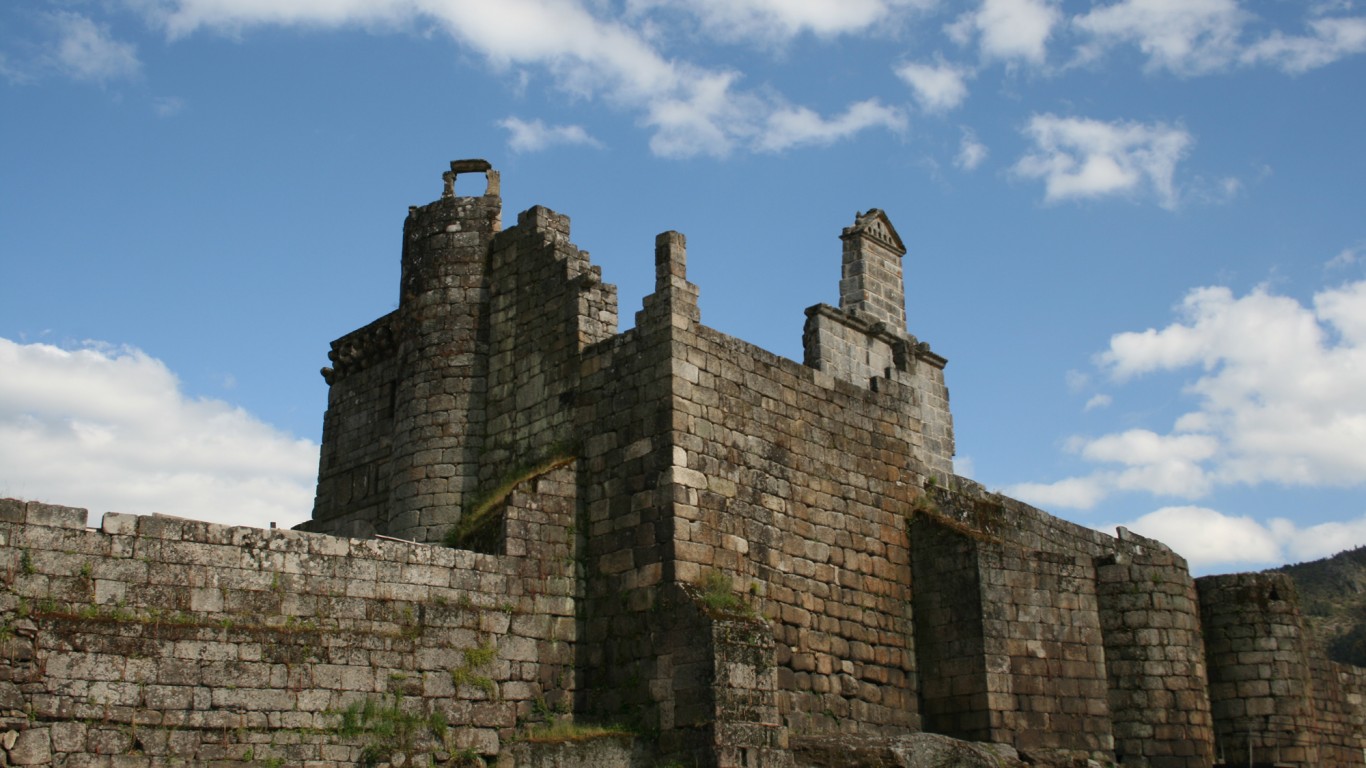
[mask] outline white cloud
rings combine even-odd
[[[887,23],[903,10],[931,5],[934,0],[627,0],[628,14],[638,15],[662,8],[668,8],[692,15],[700,22],[703,31],[713,38],[731,42],[749,40],[783,43],[804,33],[825,37],[862,32],[876,25]]]
[[[950,37],[964,45],[976,36],[983,58],[1009,62],[1020,61],[1041,66],[1047,58],[1047,42],[1061,18],[1061,13],[1055,4],[1046,0],[983,0],[978,9],[962,15],[946,29]]]
[[[1366,544],[1366,516],[1344,522],[1329,522],[1302,528],[1286,518],[1275,518],[1264,523],[1246,516],[1231,516],[1209,508],[1197,506],[1174,506],[1162,508],[1122,525],[1137,533],[1166,543],[1187,560],[1195,572],[1224,572],[1259,568],[1326,557],[1343,550]],[[1114,526],[1097,526],[1098,530],[1113,531]]]
[[[1229,566],[1268,566],[1285,562],[1282,545],[1268,528],[1252,518],[1227,516],[1215,510],[1197,506],[1173,506],[1162,508],[1123,525],[1134,532],[1166,543],[1188,561],[1193,570],[1200,571]]]
[[[1366,51],[1366,17],[1318,18],[1308,23],[1310,35],[1288,36],[1278,30],[1266,38],[1248,47],[1241,56],[1244,63],[1269,62],[1292,74],[1297,74],[1328,65],[1342,58]]]
[[[578,125],[568,125],[548,126],[539,119],[528,122],[515,117],[508,117],[497,124],[509,131],[509,145],[512,150],[519,152],[533,152],[559,145],[585,145],[599,148],[601,144]]]
[[[51,16],[60,34],[53,53],[53,64],[65,74],[77,80],[104,82],[133,77],[139,73],[141,66],[134,45],[115,40],[105,25],[97,24],[88,17],[69,12],[59,12]]]
[[[1246,30],[1259,19],[1239,6],[1237,0],[1122,0],[1073,18],[1071,27],[1090,38],[1079,47],[1079,60],[1093,60],[1115,45],[1132,44],[1147,56],[1149,69],[1163,69],[1182,75],[1206,74],[1239,65],[1269,64],[1293,75],[1327,65],[1348,56],[1366,52],[1366,17],[1322,16],[1325,12],[1348,9],[1311,8],[1309,13],[1320,15],[1306,22],[1307,34],[1291,35],[1276,29],[1258,41],[1246,42]]]
[[[218,522],[266,527],[272,520],[288,527],[309,518],[317,469],[318,445],[283,433],[225,402],[188,397],[163,363],[138,350],[91,343],[69,350],[43,344],[21,344],[0,338],[0,454],[0,493],[91,509],[93,518],[106,511],[163,513]]]
[[[1098,476],[1070,478],[1051,483],[1022,483],[1008,486],[1002,490],[1005,494],[1044,508],[1052,508],[1091,509],[1109,494],[1106,477]]]
[[[1013,170],[1022,177],[1043,179],[1045,185],[1045,199],[1049,202],[1135,193],[1144,188],[1152,189],[1162,207],[1176,208],[1178,197],[1173,178],[1176,164],[1185,156],[1194,140],[1185,130],[1162,123],[1106,122],[1083,118],[1068,118],[1044,114],[1032,116],[1024,132],[1034,143],[1034,150],[1018,161]]]
[[[1108,435],[1085,443],[1081,448],[1082,457],[1095,462],[1112,462],[1133,465],[1149,465],[1173,460],[1186,461],[1201,461],[1213,456],[1217,448],[1217,443],[1207,435],[1159,435],[1148,430],[1132,429],[1125,432]]]
[[[964,128],[961,138],[959,152],[955,159],[955,166],[968,171],[974,170],[984,162],[989,153],[988,148],[978,140],[974,132]]]
[[[1360,261],[1363,252],[1366,248],[1359,246],[1354,246],[1342,250],[1325,264],[1325,269],[1338,269],[1350,267]]]
[[[1164,328],[1116,334],[1098,362],[1119,383],[1149,373],[1197,368],[1201,374],[1184,389],[1197,398],[1197,407],[1177,418],[1167,434],[1141,429],[1069,441],[1069,448],[1090,463],[1119,465],[1051,484],[1028,484],[1017,487],[1025,501],[1046,499],[1061,506],[1088,508],[1111,493],[1127,491],[1196,499],[1221,486],[1257,486],[1271,483],[1307,487],[1359,487],[1366,484],[1366,360],[1366,284],[1364,280],[1318,292],[1308,307],[1292,298],[1272,295],[1263,286],[1240,298],[1223,286],[1191,290],[1179,308],[1181,319]]]
[[[1088,399],[1083,409],[1085,412],[1108,407],[1114,402],[1112,396],[1105,394],[1097,394]]]
[[[940,113],[957,108],[966,99],[968,92],[966,81],[972,74],[970,70],[952,66],[941,61],[935,65],[912,63],[905,63],[895,68],[895,73],[912,88],[917,101],[925,112]]]
[[[183,111],[185,104],[182,99],[175,97],[158,97],[153,100],[153,110],[158,117],[171,117],[176,115]]]
[[[1213,481],[1203,464],[1215,456],[1219,449],[1219,442],[1209,435],[1195,434],[1159,435],[1148,430],[1134,429],[1093,439],[1075,437],[1068,441],[1068,450],[1077,453],[1086,461],[1097,464],[1119,465],[1119,468],[1100,470],[1083,477],[1069,478],[1053,483],[1023,483],[1007,489],[1008,493],[1034,504],[1088,510],[1115,492],[1133,491],[1162,496],[1194,499],[1205,496],[1212,490]]]
[[[1108,45],[1134,43],[1148,58],[1148,66],[1153,69],[1165,69],[1181,74],[1198,74],[1223,68],[1237,57],[1239,34],[1250,15],[1240,9],[1234,0],[1123,0],[1072,19],[1072,26],[1095,39],[1082,47],[1082,58],[1094,58]]]
[[[851,105],[843,114],[829,120],[808,109],[801,107],[791,107],[775,111],[769,115],[762,135],[755,144],[758,149],[766,151],[779,151],[796,146],[816,144],[829,144],[871,127],[880,127],[895,131],[905,130],[906,120],[898,110],[883,105],[874,98]]]
[[[766,106],[755,96],[732,93],[731,86],[738,78],[737,73],[716,73],[703,75],[699,73],[682,92],[669,97],[656,99],[649,107],[645,123],[657,129],[649,143],[654,154],[665,157],[686,157],[701,154],[724,156],[732,151],[737,141],[753,137],[758,131],[755,122]]]
[[[725,155],[739,147],[764,151],[839,140],[872,125],[901,126],[900,116],[871,100],[852,103],[843,114],[829,119],[790,104],[770,91],[740,91],[738,72],[705,68],[678,58],[666,57],[654,46],[650,23],[641,21],[636,29],[621,19],[599,17],[591,8],[571,0],[501,0],[495,4],[439,0],[168,0],[153,15],[173,39],[206,29],[232,34],[258,25],[351,26],[390,29],[433,25],[501,71],[544,69],[558,87],[580,98],[603,98],[613,106],[641,113],[643,123],[654,130],[649,147],[660,156]],[[832,34],[867,27],[906,2],[859,0],[852,5],[830,2],[777,3],[753,0],[731,11],[719,3],[704,7],[698,14],[740,14],[746,18],[781,20],[790,30]]]

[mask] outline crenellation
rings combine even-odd
[[[882,760],[897,749],[992,753],[1011,765],[1193,768],[1228,763],[1361,766],[1366,672],[1327,662],[1303,623],[1288,579],[1257,574],[1192,580],[1186,562],[1164,545],[1121,528],[1114,537],[1052,516],[953,473],[954,442],[944,358],[906,329],[901,240],[886,213],[873,208],[843,231],[838,304],[807,309],[800,364],[704,326],[682,234],[668,230],[655,239],[656,284],[629,330],[619,332],[616,290],[571,238],[569,217],[536,205],[503,230],[498,175],[485,160],[452,162],[437,202],[410,208],[403,230],[399,309],[333,342],[324,374],[330,388],[313,518],[298,531],[256,530],[172,518],[108,514],[91,530],[83,510],[0,500],[0,606],[10,632],[0,664],[1,747],[8,764],[98,765],[95,755],[120,750],[132,765],[251,763],[336,768],[403,748],[432,763],[496,757],[501,764],[656,765],[774,768],[831,764],[832,744],[845,745],[840,760]],[[580,750],[522,741],[530,728],[553,721],[594,721],[633,729]],[[414,718],[410,744],[340,727],[345,711],[401,714]],[[456,196],[460,173],[484,173],[484,196]]]

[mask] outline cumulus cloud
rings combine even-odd
[[[1325,269],[1333,270],[1347,268],[1357,264],[1361,259],[1363,251],[1366,251],[1366,247],[1360,246],[1353,246],[1342,250],[1336,255],[1325,263]]]
[[[1188,560],[1193,570],[1199,573],[1234,571],[1265,567],[1326,557],[1346,549],[1366,544],[1366,516],[1344,522],[1328,522],[1302,528],[1286,518],[1274,518],[1264,523],[1250,517],[1230,515],[1202,506],[1171,506],[1162,508],[1121,525],[1137,533],[1166,543]],[[1114,526],[1098,526],[1100,530],[1113,531]]]
[[[174,374],[161,362],[139,350],[91,343],[70,350],[43,344],[20,344],[0,337],[0,453],[0,493],[90,509],[94,518],[106,511],[168,514],[218,522],[266,527],[272,520],[288,527],[309,518],[318,460],[318,445],[281,432],[224,401],[187,397]]]
[[[931,5],[934,0],[627,0],[628,14],[642,14],[656,9],[665,8],[689,14],[699,22],[703,31],[713,38],[726,41],[756,40],[779,43],[786,42],[805,32],[824,37],[861,32],[894,18],[903,10]]]
[[[1194,140],[1186,130],[1162,123],[1106,122],[1090,119],[1043,114],[1033,116],[1023,131],[1033,143],[1034,149],[1018,161],[1013,169],[1018,176],[1044,180],[1046,201],[1051,202],[1151,191],[1163,208],[1174,209],[1179,198],[1173,178],[1176,165],[1187,153]]]
[[[58,12],[52,18],[60,34],[53,52],[53,62],[57,69],[75,79],[100,83],[137,76],[141,67],[134,45],[113,39],[107,26],[98,24],[86,16],[70,12]]]
[[[1041,65],[1046,61],[1048,40],[1063,17],[1057,6],[1047,0],[983,0],[977,9],[961,15],[947,30],[950,37],[961,44],[966,44],[976,38],[983,59]]]
[[[984,162],[989,153],[988,148],[978,140],[975,133],[964,128],[960,141],[959,151],[955,159],[955,165],[964,170],[973,171]]]
[[[642,123],[654,130],[649,146],[657,155],[672,157],[723,156],[739,148],[764,151],[836,140],[873,125],[894,127],[900,124],[888,109],[868,100],[851,104],[841,116],[825,117],[790,103],[768,90],[741,90],[738,71],[711,69],[661,53],[646,21],[633,28],[625,19],[595,15],[591,7],[571,0],[501,0],[497,3],[449,2],[445,0],[346,0],[324,3],[309,0],[167,0],[154,6],[153,17],[174,40],[204,29],[236,34],[260,25],[323,26],[362,26],[375,29],[433,26],[501,71],[544,70],[560,88],[580,98],[603,98],[613,106],[640,113]],[[736,13],[746,19],[780,19],[791,30],[833,34],[866,27],[904,3],[891,0],[857,0],[851,5],[813,0],[791,4],[753,0],[731,8],[718,2],[696,11],[709,19]]]
[[[1021,483],[1005,487],[1003,493],[1042,507],[1053,508],[1091,509],[1109,494],[1106,478],[1099,476],[1069,478],[1051,483]]]
[[[1115,46],[1133,44],[1147,57],[1149,70],[1163,69],[1181,75],[1201,75],[1238,66],[1266,64],[1291,74],[1299,74],[1366,51],[1366,17],[1321,16],[1307,20],[1305,34],[1290,34],[1278,29],[1257,40],[1248,41],[1248,29],[1261,20],[1232,0],[1121,0],[1072,18],[1071,27],[1087,38],[1077,50],[1080,61],[1094,60]],[[1348,10],[1344,7],[1309,9],[1312,15]]]
[[[854,103],[841,115],[828,119],[804,107],[791,107],[778,110],[769,115],[762,135],[756,145],[759,150],[780,151],[795,146],[817,144],[830,144],[871,127],[881,127],[896,131],[905,130],[906,120],[898,110],[883,105],[875,99]]]
[[[1297,74],[1328,65],[1342,58],[1366,51],[1366,17],[1318,18],[1308,23],[1309,35],[1289,36],[1277,30],[1265,39],[1248,47],[1241,56],[1244,63],[1270,63],[1292,74]]]
[[[1164,69],[1181,74],[1199,74],[1224,67],[1237,56],[1239,34],[1249,15],[1233,0],[1124,0],[1113,4],[1097,8],[1072,20],[1073,27],[1094,38],[1082,47],[1082,58],[1093,58],[1109,46],[1126,43],[1135,44],[1148,58],[1148,67],[1155,69]]]
[[[533,152],[559,145],[583,145],[600,148],[601,144],[579,125],[568,125],[548,126],[539,119],[528,122],[515,117],[508,117],[497,124],[509,132],[509,145],[512,150],[519,152]]]
[[[972,71],[947,64],[941,61],[935,64],[904,63],[894,69],[897,76],[911,86],[917,102],[925,112],[938,113],[946,112],[960,106],[967,96],[968,92],[966,81]]]
[[[1198,506],[1171,506],[1162,508],[1123,525],[1134,532],[1166,543],[1186,559],[1194,570],[1201,571],[1234,565],[1267,566],[1284,562],[1282,546],[1268,528],[1252,518],[1225,515],[1215,510]]]
[[[1112,396],[1105,394],[1097,394],[1088,399],[1084,406],[1083,410],[1088,412],[1094,410],[1109,407],[1113,402]]]
[[[1119,384],[1149,373],[1195,369],[1200,373],[1184,389],[1196,399],[1196,408],[1179,416],[1166,434],[1142,428],[1070,441],[1068,448],[1085,460],[1104,467],[1089,475],[1048,484],[1022,484],[1010,490],[1027,501],[1088,509],[1112,493],[1130,491],[1196,500],[1220,486],[1255,486],[1271,483],[1288,486],[1349,488],[1366,485],[1366,351],[1366,280],[1319,291],[1307,306],[1290,297],[1273,295],[1264,286],[1238,298],[1224,286],[1191,290],[1178,309],[1180,319],[1163,328],[1116,334],[1097,362]]]

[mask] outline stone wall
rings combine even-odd
[[[532,542],[533,557],[499,557],[424,545],[222,526],[172,518],[106,514],[99,529],[87,529],[85,510],[0,500],[0,597],[6,652],[0,664],[0,706],[17,739],[5,753],[11,765],[95,766],[117,754],[120,767],[178,764],[355,766],[367,749],[384,758],[408,748],[421,755],[496,754],[522,723],[570,709],[575,683],[575,588],[572,541],[568,535],[573,506],[569,469],[561,477],[543,480],[511,499],[509,516]],[[399,739],[382,737],[377,729],[406,723],[410,734]],[[339,729],[349,709],[354,731]]]
[[[921,695],[927,709],[926,728],[964,739],[1005,743],[1036,757],[1058,753],[1107,754],[1113,749],[1104,648],[1101,636],[1094,567],[1090,559],[1072,554],[1024,550],[928,511],[917,514],[912,525],[917,578],[915,601],[917,612],[916,636],[923,679]]]
[[[673,478],[680,503],[674,542],[675,572],[679,581],[695,581],[709,568],[725,574],[771,620],[776,646],[779,712],[793,733],[896,731],[919,727],[910,611],[911,571],[904,512],[922,477],[907,463],[911,447],[902,436],[915,431],[900,394],[855,387],[700,326],[675,332],[679,361],[674,436],[679,451]]]
[[[913,601],[916,653],[920,677],[919,697],[925,730],[971,741],[991,741],[992,722],[986,663],[987,655],[983,625],[986,618],[975,539],[952,527],[936,523],[925,515],[913,517],[911,531],[914,593]]]
[[[404,225],[398,325],[397,373],[391,454],[391,493],[387,513],[378,528],[382,533],[416,541],[438,541],[458,522],[479,481],[479,462],[485,434],[485,420],[464,417],[483,410],[488,383],[488,357],[479,348],[487,333],[489,297],[485,271],[490,243],[500,227],[501,201],[493,188],[483,197],[445,197],[426,206],[411,209]]]
[[[949,486],[932,486],[918,505],[912,527],[917,641],[927,728],[966,739],[1006,741],[1025,751],[1109,752],[1112,735],[1114,753],[1133,763],[1156,766],[1209,765],[1213,758],[1204,651],[1194,584],[1183,560],[1162,544],[1121,529],[1118,539],[1056,519],[1017,501],[987,493],[963,478],[952,478]]]
[[[1206,687],[1207,673],[1196,588],[1184,561],[1159,543],[1120,529],[1121,549],[1097,560],[1097,589],[1106,666],[1110,683],[1109,699],[1117,760],[1144,761],[1154,768],[1193,768],[1212,764],[1214,744],[1209,700]]]
[[[1362,738],[1362,671],[1327,661],[1300,614],[1298,599],[1292,579],[1284,573],[1267,572],[1205,577],[1197,580],[1209,665],[1209,691],[1218,751],[1232,764],[1269,764],[1356,766],[1366,765]]]
[[[328,356],[332,365],[322,371],[329,384],[329,403],[323,423],[318,484],[313,517],[305,526],[345,536],[368,538],[380,529],[382,521],[386,521],[391,487],[390,455],[392,446],[397,374],[397,313],[391,313],[333,342]]]

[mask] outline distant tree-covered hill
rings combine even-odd
[[[1289,574],[1295,582],[1300,599],[1302,613],[1315,636],[1324,647],[1330,659],[1366,668],[1366,546],[1342,552],[1329,558],[1271,569]]]

